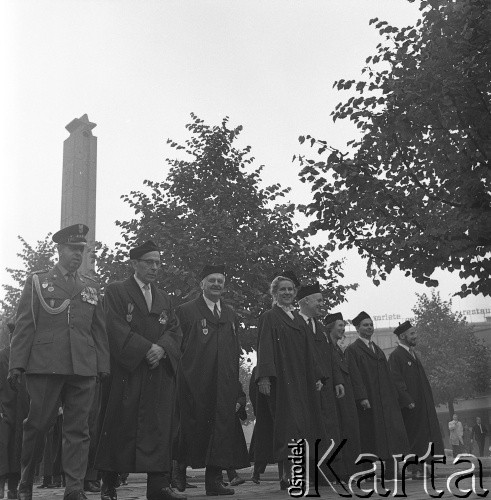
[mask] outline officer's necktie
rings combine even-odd
[[[75,278],[73,274],[74,273],[67,273],[66,277],[67,285],[68,289],[70,294],[72,294],[75,287]]]
[[[150,284],[146,284],[142,287],[143,291],[145,300],[149,311],[151,310],[152,304],[152,298],[151,293]]]
[[[215,302],[213,313],[215,318],[218,320],[220,319],[220,313],[217,305]]]

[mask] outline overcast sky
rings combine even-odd
[[[299,145],[297,136],[308,133],[327,140],[333,146],[341,148],[357,133],[348,123],[332,123],[329,112],[346,96],[332,89],[333,81],[340,78],[358,78],[366,58],[382,39],[368,21],[375,16],[399,26],[414,24],[419,15],[416,5],[403,0],[278,0],[197,0],[193,1],[103,0],[3,0],[0,9],[0,49],[2,58],[0,158],[2,187],[1,204],[1,283],[9,280],[4,268],[16,266],[20,234],[31,244],[60,228],[62,145],[68,134],[64,125],[85,113],[98,126],[92,131],[98,139],[97,239],[112,245],[120,235],[113,221],[128,219],[132,214],[120,199],[120,195],[142,187],[143,179],[160,180],[166,175],[165,158],[176,156],[166,145],[166,138],[181,140],[187,137],[185,126],[192,111],[209,124],[218,124],[224,116],[229,116],[231,125],[243,124],[242,145],[250,144],[258,165],[265,164],[264,181],[292,187],[292,201],[306,203],[309,199],[309,189],[298,181],[298,165],[291,162],[294,153],[311,153]],[[393,314],[408,317],[415,302],[415,293],[431,292],[397,272],[377,288],[365,277],[365,263],[354,253],[346,255],[346,283],[359,282],[361,288],[349,294],[341,309],[349,319],[363,309],[374,315]],[[454,300],[454,310],[490,309],[491,301],[480,296]],[[461,285],[458,276],[437,272],[442,296],[446,299]],[[468,320],[483,321],[482,315],[468,316]]]

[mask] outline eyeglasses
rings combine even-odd
[[[146,266],[151,267],[154,265],[158,268],[160,268],[162,264],[159,260],[145,259],[137,259],[138,261],[143,262]]]

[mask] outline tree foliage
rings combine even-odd
[[[20,235],[18,238],[22,245],[21,251],[17,255],[21,260],[21,264],[19,268],[6,268],[15,284],[3,284],[2,287],[5,291],[4,299],[0,301],[3,317],[10,318],[15,314],[20,296],[27,278],[32,272],[50,269],[54,264],[55,260],[56,248],[55,243],[52,242],[50,233],[43,240],[39,240],[34,246],[28,243]]]
[[[398,28],[376,18],[370,21],[384,38],[374,55],[367,58],[361,81],[341,79],[333,84],[339,90],[350,90],[353,95],[346,101],[338,104],[332,114],[333,120],[348,119],[356,125],[360,134],[356,139],[349,141],[345,153],[328,146],[328,142],[307,136],[299,139],[318,148],[319,160],[300,158],[303,168],[300,174],[302,181],[312,183],[313,201],[303,209],[312,220],[309,229],[310,234],[323,230],[342,248],[356,248],[367,260],[367,272],[376,284],[397,266],[417,281],[433,287],[439,283],[431,276],[436,268],[460,272],[460,277],[470,281],[457,292],[462,296],[481,293],[490,296],[491,248],[491,169],[489,160],[491,152],[491,5],[489,0],[466,0],[448,1],[432,0],[420,2],[421,18],[415,26]]]
[[[467,323],[462,315],[451,311],[451,302],[443,301],[438,293],[433,292],[430,298],[426,294],[418,295],[417,303],[413,310],[415,317],[415,327],[418,333],[418,349],[432,388],[436,404],[444,403],[448,404],[450,416],[454,413],[453,404],[456,398],[469,398],[489,391],[491,358],[488,348],[474,335],[472,326]]]
[[[230,128],[226,117],[219,126],[208,126],[194,114],[191,123],[186,126],[191,135],[182,146],[173,140],[167,140],[181,158],[167,160],[168,172],[164,181],[144,181],[148,192],[135,191],[121,197],[134,210],[135,219],[115,222],[121,229],[122,240],[112,249],[101,247],[98,251],[97,266],[105,282],[124,277],[128,272],[127,263],[129,248],[136,243],[152,239],[161,247],[163,264],[159,279],[160,286],[175,296],[178,302],[189,300],[199,293],[198,275],[204,263],[224,263],[228,270],[225,299],[234,307],[248,333],[242,339],[243,347],[249,350],[255,346],[254,326],[260,313],[271,305],[267,287],[275,273],[286,268],[294,270],[303,280],[318,279],[325,283],[326,297],[333,307],[341,302],[349,286],[343,286],[338,281],[342,277],[340,261],[329,262],[329,254],[327,249],[311,245],[294,220],[296,206],[283,200],[290,190],[277,184],[266,187],[260,187],[262,166],[255,168],[250,146],[240,149],[235,144],[243,127]]]

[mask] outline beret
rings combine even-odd
[[[212,265],[206,264],[203,268],[200,274],[200,280],[202,280],[206,277],[211,274],[220,274],[225,275],[225,267],[223,264],[219,265]]]
[[[153,241],[149,240],[144,243],[138,246],[131,248],[129,254],[130,259],[137,259],[141,257],[147,253],[155,251],[160,251],[159,249]]]

